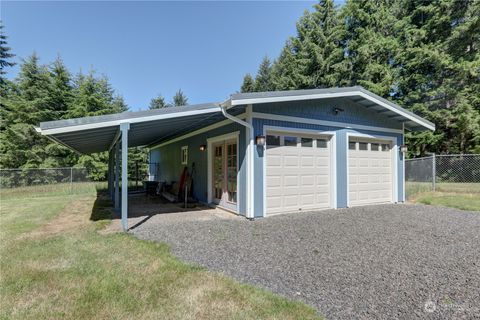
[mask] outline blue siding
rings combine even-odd
[[[382,127],[393,129],[401,129],[401,123],[393,121],[366,108],[344,99],[325,99],[325,100],[276,103],[257,105],[253,105],[254,112],[266,113],[331,121],[369,126]],[[271,126],[289,128],[306,129],[322,131],[334,131],[336,135],[337,193],[337,208],[347,207],[347,193],[348,189],[347,180],[347,136],[348,132],[374,135],[396,137],[396,145],[401,145],[403,141],[403,134],[368,130],[350,129],[297,122],[292,122],[254,118],[253,123],[255,131],[255,136],[263,134],[264,126]],[[255,217],[263,216],[264,202],[263,192],[264,188],[263,178],[255,179]],[[255,155],[255,177],[263,177],[263,169],[264,153],[263,148],[257,148]],[[403,202],[403,157],[398,153],[398,200]],[[335,115],[331,112],[334,107],[341,108],[345,111]]]
[[[208,175],[207,152],[200,152],[199,146],[207,143],[208,138],[233,132],[240,131],[239,140],[239,213],[244,215],[246,211],[246,192],[247,188],[246,179],[246,152],[247,140],[245,127],[237,124],[231,124],[150,151],[150,162],[158,162],[160,166],[160,181],[178,181],[183,167],[180,163],[181,146],[189,146],[189,170],[195,161],[196,173],[194,180],[194,196],[203,202],[207,202],[207,179]],[[365,107],[345,99],[327,99],[323,100],[304,101],[262,104],[253,106],[253,111],[258,112],[312,119],[324,120],[350,124],[379,127],[394,129],[401,129],[401,123],[380,115]],[[253,118],[255,136],[263,134],[264,126],[269,126],[327,131],[334,131],[336,135],[336,153],[337,179],[336,184],[337,204],[338,208],[347,207],[347,136],[348,132],[376,135],[391,136],[396,137],[397,145],[403,144],[403,135],[398,133],[364,130],[355,130],[349,128],[283,121]],[[254,185],[254,217],[264,217],[264,184],[263,175],[264,149],[260,147],[254,147],[254,172],[255,178]],[[403,157],[397,153],[398,159],[398,200],[403,201]],[[345,110],[336,115],[332,111],[336,107]]]
[[[159,163],[159,176],[156,180],[169,182],[174,181],[178,181],[185,165],[181,165],[181,150],[182,146],[188,146],[188,167],[191,172],[192,163],[195,163],[196,172],[194,178],[193,189],[194,197],[203,202],[207,202],[208,194],[208,166],[207,162],[208,154],[211,150],[203,151],[199,150],[200,145],[207,144],[207,139],[213,137],[233,132],[240,131],[239,138],[239,156],[238,160],[239,166],[239,204],[239,213],[244,215],[246,210],[246,202],[244,201],[246,196],[246,165],[245,152],[246,148],[245,139],[245,128],[237,124],[231,124],[185,139],[184,139],[150,151],[150,163]],[[153,171],[153,166],[150,167]]]
[[[253,111],[256,112],[266,113],[289,116],[301,117],[311,119],[323,120],[347,123],[374,126],[378,126],[396,129],[403,128],[400,122],[390,119],[386,116],[378,113],[365,107],[344,98],[331,99],[313,100],[261,104],[253,106]],[[344,110],[336,115],[332,112],[335,107]]]

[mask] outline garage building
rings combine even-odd
[[[128,182],[126,170],[120,175],[120,161],[126,161],[127,153],[121,150],[136,146],[147,146],[150,151],[150,179],[165,182],[177,181],[184,170],[194,175],[192,191],[194,197],[205,204],[216,206],[248,218],[265,217],[276,214],[386,203],[405,202],[404,177],[404,130],[418,131],[435,130],[434,124],[403,108],[360,87],[340,88],[299,90],[232,94],[225,102],[178,107],[41,123],[38,131],[81,153],[110,151],[109,182],[112,197],[116,198],[125,219],[128,214],[126,190],[121,198],[118,189],[120,179]]]

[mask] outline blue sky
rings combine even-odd
[[[36,51],[43,63],[52,62],[59,53],[71,72],[95,70],[100,74],[106,75],[118,93],[122,95],[132,110],[146,109],[151,98],[160,93],[169,100],[180,87],[185,92],[191,104],[223,100],[239,89],[245,72],[255,73],[259,64],[264,56],[277,57],[287,38],[295,33],[295,23],[306,9],[311,9],[315,1],[277,2],[52,2],[1,2],[1,18],[4,24],[9,43],[18,61]],[[18,66],[9,70],[8,77],[13,78],[18,74]]]

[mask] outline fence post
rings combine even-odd
[[[433,153],[432,160],[432,187],[434,193],[436,190],[436,155],[437,154]]]
[[[70,170],[70,194],[73,194],[73,167],[71,167]]]

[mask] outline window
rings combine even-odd
[[[377,143],[371,143],[371,151],[379,151],[379,144]]]
[[[350,141],[349,144],[349,150],[356,150],[356,142],[354,142]]]
[[[297,137],[285,136],[284,139],[284,146],[295,146],[296,148],[297,144]]]
[[[364,142],[359,142],[359,150],[366,151],[364,150],[368,150],[368,143]]]
[[[317,148],[327,148],[327,140],[325,139],[317,139]]]
[[[267,148],[269,147],[273,147],[280,146],[280,136],[276,135],[267,135],[266,144],[267,142]]]
[[[390,149],[390,145],[388,144],[382,144],[381,147],[382,147],[382,151],[389,151]]]
[[[311,138],[301,138],[301,146],[304,147],[313,147],[313,139]]]
[[[188,146],[183,146],[181,149],[181,164],[184,165],[188,165]]]

